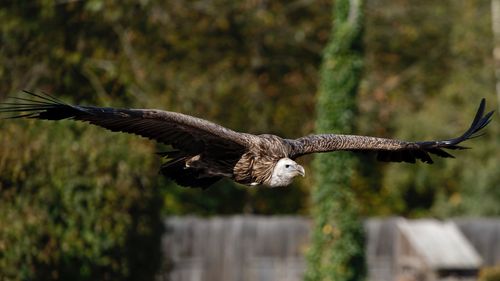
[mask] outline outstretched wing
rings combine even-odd
[[[377,152],[377,159],[381,161],[392,162],[404,162],[415,163],[417,159],[432,165],[433,161],[429,154],[433,154],[441,157],[450,158],[455,158],[443,149],[457,150],[466,148],[458,144],[464,141],[479,136],[479,131],[485,127],[490,122],[493,111],[484,114],[485,108],[485,100],[483,97],[475,117],[470,127],[462,136],[452,139],[437,141],[431,141],[411,142],[392,139],[365,136],[329,134],[315,135],[308,136],[293,140],[288,140],[292,148],[289,156],[293,159],[309,153],[337,151],[370,151]]]
[[[195,154],[205,151],[220,155],[226,153],[237,154],[245,151],[250,135],[236,132],[202,119],[178,113],[151,109],[124,109],[74,105],[67,104],[47,94],[37,94],[25,91],[29,98],[13,97],[19,102],[13,103],[1,103],[0,113],[11,113],[18,114],[7,118],[30,118],[50,120],[72,119],[87,122],[117,132],[124,132],[139,135],[171,146],[182,151]]]

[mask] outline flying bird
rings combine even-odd
[[[454,150],[465,149],[460,143],[480,135],[479,131],[491,121],[492,111],[485,114],[485,98],[481,100],[478,110],[469,129],[460,137],[438,141],[422,141],[414,142],[368,136],[333,134],[320,134],[301,137],[297,139],[288,139],[269,134],[256,135],[234,131],[203,119],[179,113],[152,109],[126,109],[68,104],[48,94],[40,94],[24,91],[27,97],[12,97],[18,102],[1,104],[0,113],[14,113],[7,118],[30,118],[48,120],[57,120],[68,119],[86,122],[112,131],[135,134],[173,147],[172,151],[158,153],[167,160],[160,168],[161,173],[182,186],[206,188],[223,178],[227,178],[244,185],[264,185],[269,187],[288,186],[296,176],[305,176],[305,169],[294,161],[299,157],[310,153],[341,151],[366,152],[375,152],[379,161],[414,163],[418,160],[430,164],[434,163],[429,154],[447,158],[455,158],[444,149]]]

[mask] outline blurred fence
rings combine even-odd
[[[306,265],[304,256],[309,240],[311,221],[303,217],[272,217],[250,216],[234,216],[232,217],[219,217],[207,219],[192,217],[176,217],[165,219],[166,231],[163,240],[164,263],[157,280],[186,281],[232,281],[236,280],[249,281],[291,281],[302,280]],[[365,222],[367,238],[367,256],[369,281],[392,281],[395,263],[394,256],[394,244],[397,218],[390,219],[370,219]],[[460,229],[482,257],[485,265],[492,265],[500,263],[500,219],[456,219],[455,221]]]
[[[290,281],[301,280],[305,267],[304,255],[309,238],[310,221],[299,217],[270,217],[236,216],[235,217],[204,219],[191,217],[175,218],[166,219],[167,232],[163,241],[163,248],[165,255],[162,273],[159,280],[193,281],[198,280],[230,281],[239,280],[257,280]]]

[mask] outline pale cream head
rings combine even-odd
[[[289,185],[293,180],[293,178],[299,175],[305,176],[305,171],[303,167],[292,160],[288,158],[281,158],[276,164],[273,171],[269,184],[270,187],[285,186]]]

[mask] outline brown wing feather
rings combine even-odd
[[[292,150],[290,154],[290,158],[296,158],[306,154],[321,152],[339,151],[343,150],[350,151],[370,151],[377,152],[377,159],[381,161],[394,162],[404,162],[415,163],[417,159],[430,164],[434,162],[429,154],[433,154],[441,157],[450,158],[454,157],[443,149],[449,149],[453,150],[466,148],[459,145],[462,142],[478,136],[479,131],[485,127],[490,122],[493,111],[484,114],[485,106],[485,100],[482,98],[479,108],[473,121],[470,127],[462,136],[448,140],[436,141],[411,142],[399,140],[366,136],[346,135],[325,134],[308,136],[293,140],[288,140]]]
[[[233,154],[237,151],[242,154],[246,148],[251,135],[236,132],[202,119],[178,113],[158,110],[144,109],[123,109],[88,106],[69,105],[48,95],[25,92],[31,99],[17,98],[23,103],[3,103],[4,107],[0,108],[0,113],[20,113],[9,118],[18,118],[23,117],[50,120],[70,119],[84,121],[100,126],[112,131],[131,133],[155,140],[161,143],[167,144],[189,153],[198,153],[207,148],[211,153],[229,153]]]

